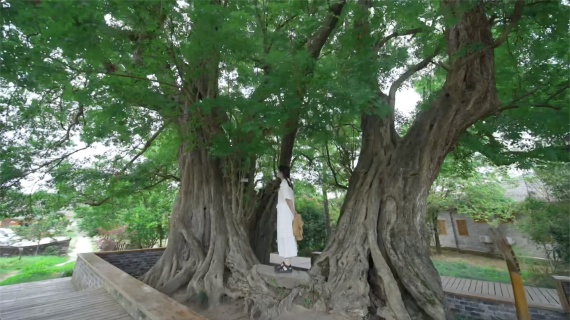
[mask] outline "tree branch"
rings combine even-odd
[[[343,8],[347,0],[341,0],[334,4],[329,7],[329,12],[326,19],[318,30],[312,36],[308,42],[307,47],[310,56],[315,59],[319,57],[321,50],[330,35],[335,28],[338,21]]]
[[[335,182],[335,186],[344,190],[348,190],[348,187],[340,184],[338,181],[337,177],[336,172],[334,169],[330,160],[330,154],[328,146],[328,144],[325,144],[326,155],[327,163],[331,171]]]
[[[142,150],[137,153],[123,168],[120,172],[122,175],[128,168],[128,167],[134,163],[134,161],[147,151],[147,149],[151,146],[153,142],[163,131],[167,126],[170,122],[165,122],[151,137],[144,145]]]
[[[394,82],[390,87],[388,96],[389,100],[389,104],[392,111],[395,106],[395,95],[400,86],[412,76],[417,72],[423,69],[428,66],[432,59],[438,55],[441,50],[441,47],[437,47],[433,54],[430,55],[418,63],[412,66],[406,71],[397,79]]]
[[[459,59],[454,67],[456,69],[460,68],[479,58],[488,52],[498,47],[504,43],[507,39],[509,35],[512,30],[522,17],[522,12],[525,5],[525,0],[518,0],[515,4],[514,10],[509,19],[510,21],[505,28],[499,37],[493,41],[493,43],[479,51],[468,56],[463,59]]]
[[[167,83],[161,81],[140,77],[132,75],[116,73],[117,72],[104,72],[100,70],[89,70],[79,69],[73,66],[72,66],[65,62],[55,58],[51,57],[49,58],[53,61],[61,64],[65,67],[71,70],[79,73],[90,74],[94,73],[99,74],[104,74],[109,76],[113,76],[138,80],[147,81],[172,87],[179,88],[179,86],[175,84]]]
[[[570,86],[566,85],[555,92],[546,99],[544,103],[532,104],[528,105],[529,107],[540,108],[546,108],[559,111],[563,107],[555,106],[548,103],[556,96],[567,90]],[[497,110],[497,113],[500,113],[504,111],[513,109],[517,109],[521,107],[521,105],[516,103],[534,94],[539,90],[544,87],[539,87],[520,97],[515,99],[508,105]]]
[[[402,32],[395,32],[377,41],[374,46],[374,52],[378,53],[384,46],[387,42],[394,38],[402,36],[410,35],[414,35],[421,32],[425,30],[423,27],[419,27],[412,29],[406,30]]]
[[[160,184],[168,180],[170,180],[170,178],[164,178],[150,185],[146,186],[131,193],[132,194],[130,195],[139,193],[143,191],[151,189]],[[98,201],[91,201],[87,200],[83,202],[85,204],[91,206],[100,206],[108,202],[112,199],[112,196],[110,196]],[[86,197],[88,196],[80,192],[79,194],[82,196]]]
[[[559,111],[559,110],[563,109],[560,107],[547,104],[531,104],[533,105],[529,105],[529,107],[538,108],[545,108]],[[520,105],[508,105],[510,106],[503,107],[499,109],[498,110],[497,112],[499,113],[504,111],[513,109],[517,109],[521,107]]]
[[[71,123],[68,126],[65,133],[64,137],[54,144],[53,146],[49,147],[49,149],[53,149],[61,147],[64,143],[70,139],[70,134],[72,129],[79,124],[79,121],[80,117],[84,115],[84,106],[80,102],[78,110],[73,114]]]

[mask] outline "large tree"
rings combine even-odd
[[[429,259],[428,241],[425,230],[425,219],[427,194],[447,154],[455,148],[459,140],[469,127],[488,117],[510,110],[522,110],[527,117],[532,108],[541,115],[552,110],[562,111],[561,115],[568,116],[567,97],[559,94],[569,88],[566,78],[557,77],[552,80],[547,74],[550,68],[543,68],[542,80],[555,82],[556,87],[518,88],[512,90],[506,85],[497,86],[496,78],[502,68],[495,65],[495,54],[513,34],[522,18],[532,28],[520,28],[528,33],[529,40],[520,42],[525,53],[539,49],[531,39],[538,37],[550,38],[554,30],[559,27],[556,38],[562,37],[567,24],[562,17],[554,17],[546,23],[543,7],[536,11],[528,10],[525,16],[525,1],[513,2],[504,12],[497,7],[491,8],[483,2],[443,1],[437,11],[444,17],[431,22],[433,27],[442,24],[447,59],[443,62],[435,60],[437,49],[427,53],[422,60],[407,70],[389,86],[388,93],[378,92],[376,98],[371,100],[368,108],[363,108],[361,125],[363,141],[358,164],[351,180],[338,229],[333,241],[312,269],[311,274],[322,281],[321,291],[328,307],[341,311],[351,310],[362,317],[371,311],[384,318],[402,319],[417,318],[443,319],[452,317],[445,310],[444,296],[438,275]],[[405,135],[401,136],[395,131],[394,118],[395,92],[406,79],[431,62],[441,65],[446,73],[442,87],[430,101],[426,101]],[[369,35],[370,23],[375,18],[373,14],[354,23],[365,41]],[[551,54],[557,66],[568,69],[562,51],[554,49]],[[549,144],[559,149],[561,132],[568,132],[568,127],[564,125]],[[536,128],[536,124],[523,126],[529,122],[521,122],[520,127],[512,123],[511,132]],[[383,44],[391,38],[407,31],[397,31],[378,43]],[[566,11],[568,7],[555,3],[548,3],[551,7]],[[369,1],[361,1],[361,5],[367,9],[371,6]],[[482,122],[482,126],[497,125],[495,121]],[[376,89],[380,85],[373,79],[369,86]],[[549,92],[536,97],[533,91]],[[371,45],[361,45],[362,50],[370,50]],[[367,16],[372,10],[363,10],[362,15]],[[499,95],[498,89],[504,86],[506,90]],[[556,116],[550,111],[550,122]],[[550,106],[551,101],[557,101],[558,105]],[[544,99],[540,104],[535,99]],[[524,101],[532,96],[532,101]],[[496,138],[491,143],[499,143]],[[503,17],[497,20],[497,14]],[[536,21],[531,19],[540,16]]]
[[[440,281],[429,257],[425,220],[427,195],[445,157],[460,141],[509,163],[522,153],[553,158],[560,155],[561,137],[569,131],[560,120],[568,116],[567,79],[563,77],[568,68],[561,39],[567,39],[567,6],[555,1],[497,3],[481,1],[411,1],[393,2],[361,0],[357,3],[340,1],[247,2],[239,1],[160,1],[8,2],[3,8],[2,101],[1,190],[10,190],[24,177],[58,168],[54,178],[69,187],[84,202],[93,205],[110,202],[117,193],[140,192],[160,183],[178,182],[179,190],[171,217],[168,246],[162,258],[143,279],[166,294],[186,285],[190,296],[205,293],[212,304],[218,303],[223,295],[246,296],[251,313],[272,317],[289,306],[305,288],[297,288],[283,301],[257,274],[253,265],[266,258],[272,235],[275,182],[271,182],[257,195],[254,181],[260,173],[271,174],[266,168],[275,152],[278,164],[290,164],[299,128],[310,125],[309,137],[339,126],[341,121],[360,122],[361,144],[357,168],[344,165],[351,176],[338,227],[331,243],[311,271],[318,298],[314,307],[361,316],[375,314],[385,319],[448,318]],[[395,100],[397,90],[421,70],[445,80],[426,97],[404,134],[396,131]],[[101,143],[114,148],[115,157],[98,156],[88,169],[72,161],[77,136],[87,147]],[[526,132],[536,138],[520,150],[507,150],[501,143],[517,140]],[[328,140],[315,138],[323,144],[317,148],[326,154]],[[159,157],[148,153],[154,143],[161,151]],[[509,41],[517,41],[516,50],[509,47]],[[516,68],[516,82],[509,70]]]

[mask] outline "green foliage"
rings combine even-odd
[[[67,226],[69,225],[69,221],[66,216],[60,213],[49,213],[51,214],[46,214],[36,217],[26,226],[21,226],[13,228],[16,233],[24,239],[37,242],[39,247],[39,243],[41,239],[50,237],[51,238],[59,235],[63,235]]]
[[[469,216],[475,220],[496,223],[512,220],[517,212],[517,206],[514,201],[506,196],[505,187],[508,183],[508,179],[496,168],[484,167],[485,163],[475,157],[459,159],[450,154],[445,161],[438,177],[434,183],[428,199],[428,219],[434,219],[441,211],[453,211],[461,215]]]
[[[499,181],[492,175],[485,176],[467,180],[463,186],[457,208],[457,213],[472,217],[475,221],[497,222],[495,223],[506,222],[512,220],[516,211],[517,207],[514,200],[506,197],[504,185],[504,181]]]
[[[0,214],[12,214],[23,198],[17,191],[20,180],[49,173],[48,184],[64,196],[61,204],[88,205],[77,209],[82,229],[93,235],[99,227],[109,231],[128,224],[133,246],[148,246],[166,234],[167,200],[172,204],[174,192],[161,190],[157,200],[145,204],[150,189],[167,188],[179,181],[178,154],[181,145],[206,148],[213,157],[240,159],[239,164],[252,164],[265,180],[273,176],[281,137],[291,128],[288,118],[300,119],[296,155],[308,155],[310,160],[298,162],[326,189],[345,190],[361,147],[360,120],[361,114],[376,114],[385,119],[393,114],[388,104],[378,98],[378,88],[387,89],[401,74],[440,46],[445,40],[442,27],[456,23],[445,19],[438,1],[372,1],[372,10],[365,11],[355,2],[349,1],[340,16],[338,26],[316,60],[305,48],[328,14],[329,1],[293,1],[283,2],[229,1],[222,5],[209,1],[11,1],[5,1],[1,8],[2,38],[0,113]],[[524,168],[537,160],[566,160],[569,109],[567,44],[569,7],[558,1],[541,1],[525,8],[522,21],[495,52],[496,76],[502,111],[472,126],[462,139],[460,150],[454,153],[451,167],[471,172],[470,157],[476,150],[498,165],[515,163]],[[430,194],[430,207],[438,210],[453,207],[470,215],[484,214],[486,219],[509,218],[508,201],[503,200],[497,179],[486,175],[444,179],[445,172]],[[425,110],[443,87],[448,60],[443,53],[433,58],[430,67],[410,80],[421,89],[423,101],[418,104],[418,112]],[[485,5],[486,14],[496,20],[492,32],[499,35],[513,7],[509,2]],[[75,151],[95,146],[108,148],[108,153],[74,158]],[[369,49],[394,32],[401,33],[388,38],[377,53]],[[317,216],[317,206],[307,206],[308,221]],[[403,135],[412,119],[401,119]],[[484,182],[490,187],[480,191],[476,185]],[[308,246],[321,247],[320,237]],[[460,8],[465,10],[475,4],[466,2]],[[478,52],[480,45],[466,49]],[[414,29],[421,30],[412,34],[405,32]]]
[[[525,203],[524,211],[526,218],[518,225],[522,230],[529,235],[531,239],[545,248],[547,257],[555,262],[561,262],[566,267],[570,262],[570,254],[568,250],[570,243],[570,232],[568,227],[570,224],[570,217],[568,213],[570,210],[570,203],[566,201],[564,202],[545,202],[540,200],[529,198]]]
[[[55,278],[68,277],[72,275],[75,264],[74,262],[68,263],[58,267],[56,265],[67,261],[67,257],[36,256],[34,257],[22,257],[22,259],[16,258],[0,258],[0,274],[3,273],[18,271],[18,274],[15,275],[1,282],[0,281],[0,286],[36,281],[46,280]]]
[[[296,209],[302,216],[304,223],[304,239],[298,243],[299,255],[307,257],[314,251],[322,251],[326,244],[327,238],[325,222],[324,211],[322,202],[315,198],[311,198],[310,196],[302,196],[296,198]]]
[[[168,220],[170,215],[172,203],[174,201],[175,191],[168,187],[164,186],[160,186],[151,190],[128,197],[115,198],[109,202],[97,207],[83,206],[77,208],[76,212],[79,219],[79,228],[91,236],[108,234],[125,227],[125,229],[122,235],[131,248],[148,248],[164,243],[163,241],[167,238],[169,230],[169,225]],[[112,240],[113,241],[119,241],[114,236]]]
[[[554,163],[536,169],[536,177],[531,177],[526,180],[535,189],[535,194],[526,200],[524,206],[524,211],[526,219],[522,220],[519,226],[522,230],[528,234],[532,240],[544,247],[546,255],[552,262],[554,270],[567,269],[570,262],[570,253],[568,249],[570,246],[570,230],[568,227],[570,224],[570,203],[568,183],[568,178],[570,174],[570,166],[568,163],[564,164],[558,164]]]

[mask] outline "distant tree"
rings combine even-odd
[[[45,238],[51,238],[63,234],[70,221],[63,214],[57,213],[51,213],[39,216],[26,226],[21,226],[14,228],[15,232],[24,239],[36,242],[36,249],[35,254],[37,256],[41,240]]]
[[[458,152],[447,157],[437,178],[432,186],[428,199],[427,220],[433,236],[437,252],[441,253],[441,245],[439,241],[439,232],[437,223],[439,214],[443,212],[449,212],[466,216],[478,221],[486,222],[495,225],[499,223],[512,220],[518,208],[514,201],[506,196],[505,185],[509,184],[508,180],[499,168],[494,167],[481,156],[475,156],[471,153],[464,153]]]
[[[520,228],[529,235],[531,239],[543,247],[546,255],[550,262],[553,270],[568,269],[570,262],[570,196],[570,163],[554,163],[539,167],[534,170],[537,175],[526,178],[526,182],[530,185],[532,192],[524,203],[525,219],[519,224]]]
[[[174,201],[175,193],[168,185],[161,185],[151,190],[142,192],[129,196],[117,197],[99,206],[81,206],[76,208],[76,212],[79,219],[79,229],[91,236],[97,235],[101,237],[101,245],[110,250],[116,247],[110,244],[115,243],[117,248],[150,248],[156,245],[162,246],[168,236],[169,228],[168,220],[172,209],[170,204]]]

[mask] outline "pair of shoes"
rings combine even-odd
[[[276,265],[275,267],[275,271],[276,270],[285,266],[285,262],[283,261],[280,265]]]
[[[291,265],[287,265],[283,263],[283,264],[278,266],[275,270],[276,273],[292,273],[293,269]]]

